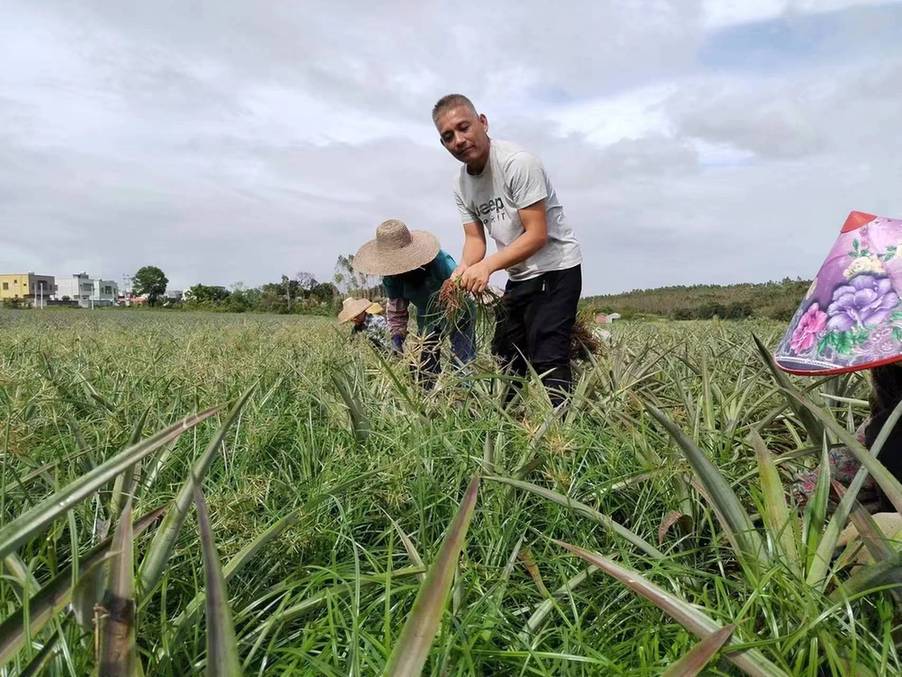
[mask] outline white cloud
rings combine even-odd
[[[708,28],[721,28],[726,26],[765,20],[794,15],[837,11],[851,8],[886,4],[886,0],[703,0],[703,24]]]
[[[676,89],[672,83],[639,88],[612,96],[589,100],[566,106],[549,113],[558,122],[560,135],[579,134],[600,145],[607,145],[626,139],[637,139],[652,134],[669,133],[670,122],[661,105]]]

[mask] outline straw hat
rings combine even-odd
[[[344,300],[342,308],[338,316],[338,322],[343,323],[347,322],[364,312],[373,304],[367,299],[356,299],[349,297]]]
[[[382,305],[377,302],[373,302],[369,307],[366,312],[373,315],[379,315],[383,313],[384,309]]]
[[[872,368],[902,360],[902,221],[859,212],[852,212],[802,301],[774,355],[777,365],[787,372],[802,375],[830,375]]]
[[[354,256],[353,267],[360,272],[375,275],[394,275],[411,271],[432,261],[438,253],[440,248],[438,239],[428,232],[415,230],[411,232],[401,220],[390,219],[379,225],[376,232],[376,238],[364,244]]]

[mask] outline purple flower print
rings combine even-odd
[[[888,277],[869,274],[860,274],[834,290],[831,302],[827,309],[828,319],[827,328],[832,331],[844,332],[854,327],[869,327],[878,324],[884,320],[898,303],[899,299]]]
[[[793,353],[798,354],[809,351],[815,344],[817,339],[817,335],[823,330],[827,323],[827,314],[821,311],[818,302],[813,302],[799,320],[793,332],[790,342],[790,347]]]

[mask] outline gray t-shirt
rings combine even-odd
[[[489,160],[480,175],[470,175],[465,164],[455,182],[455,196],[462,223],[480,222],[496,243],[499,250],[509,245],[525,231],[517,211],[545,199],[548,241],[545,246],[526,260],[512,266],[506,271],[513,282],[527,280],[546,272],[570,268],[582,263],[580,246],[566,220],[563,209],[539,159],[513,143],[492,139]]]

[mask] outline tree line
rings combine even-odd
[[[810,280],[785,278],[780,281],[726,285],[689,285],[673,286],[651,289],[638,289],[623,293],[585,297],[582,302],[583,307],[595,312],[618,313],[626,320],[646,316],[663,317],[676,320],[709,319],[716,317],[723,319],[764,318],[787,321],[791,318],[810,285]]]
[[[248,288],[241,283],[227,286],[198,283],[188,288],[179,300],[165,298],[168,280],[160,267],[144,266],[133,276],[133,290],[135,294],[146,297],[149,305],[154,306],[227,312],[252,312],[312,314],[330,315],[336,313],[344,296],[379,298],[385,294],[380,278],[362,274],[353,269],[353,254],[338,255],[331,280],[321,281],[309,272],[298,272],[294,276],[282,275],[279,280]]]

